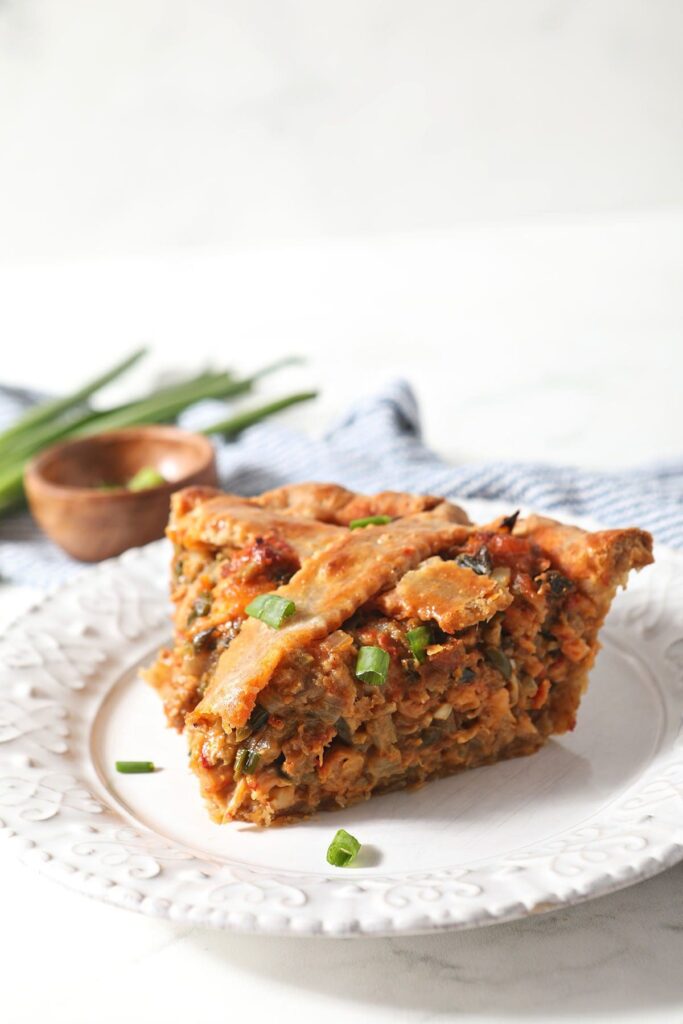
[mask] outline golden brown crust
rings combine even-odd
[[[487,621],[497,612],[506,609],[513,599],[509,591],[499,585],[488,576],[477,574],[451,561],[445,561],[440,558],[430,558],[416,569],[406,573],[395,588],[381,595],[377,602],[378,607],[388,615],[397,618],[408,618],[415,617],[423,621],[435,620],[445,633],[454,633],[482,621]]]
[[[614,587],[621,584],[630,570],[638,570],[653,562],[652,546],[653,542],[650,534],[637,528],[616,529],[591,533],[577,527],[560,523],[548,518],[537,516],[531,516],[516,525],[515,534],[528,537],[550,556],[555,566],[569,577],[588,594],[594,597],[604,592],[611,599]]]
[[[252,500],[262,506],[290,513],[301,517],[331,523],[337,523],[337,513],[355,497],[354,493],[339,485],[331,483],[303,483],[283,486],[263,493]]]
[[[260,504],[276,509],[285,510],[295,515],[345,526],[353,520],[377,515],[388,515],[392,517],[404,517],[440,507],[443,517],[452,522],[468,524],[469,520],[464,510],[442,498],[429,495],[415,495],[402,492],[387,491],[372,495],[357,494],[335,484],[327,483],[306,483],[285,486],[265,493],[255,499]]]
[[[272,490],[254,498],[245,498],[221,492],[213,488],[194,487],[175,492],[171,502],[171,514],[167,533],[172,541],[185,547],[237,547],[262,534],[279,533],[305,557],[321,544],[333,539],[353,520],[376,515],[386,515],[400,519],[426,510],[452,523],[469,523],[468,518],[462,509],[442,499],[427,495],[416,495],[388,492],[370,496],[353,493],[336,484],[296,484]]]
[[[250,500],[224,494],[217,494],[179,514],[176,510],[178,506],[174,504],[167,534],[174,543],[190,548],[206,545],[215,548],[238,548],[259,536],[277,534],[294,548],[301,558],[305,558],[338,536],[341,529],[313,518],[296,517],[261,507]]]

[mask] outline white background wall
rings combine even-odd
[[[0,320],[3,379],[63,389],[143,339],[156,346],[156,367],[195,366],[209,358],[248,368],[288,350],[309,355],[308,369],[267,385],[273,393],[290,384],[322,384],[318,406],[289,413],[290,422],[317,431],[357,393],[374,389],[395,372],[410,376],[422,397],[429,442],[456,458],[517,456],[608,465],[679,453],[681,430],[683,211],[683,5],[677,0],[412,0],[243,0],[99,0],[9,0],[0,6]]]
[[[208,244],[261,244],[283,239],[409,231],[448,231],[465,222],[665,207],[683,201],[683,137],[681,133],[683,6],[678,0],[325,0],[124,0],[94,3],[89,0],[9,0],[0,7],[0,224],[0,257],[8,262]]]

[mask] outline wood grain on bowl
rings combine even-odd
[[[96,562],[162,537],[168,516],[170,495],[179,488],[191,485],[215,485],[217,480],[214,449],[208,439],[172,426],[147,426],[120,430],[58,444],[43,451],[28,464],[25,473],[25,488],[32,514],[47,535],[70,555],[82,561]],[[124,486],[143,467],[153,467],[164,477],[165,483],[140,491],[129,491]],[[121,488],[103,489],[103,485],[112,484]]]

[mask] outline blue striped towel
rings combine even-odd
[[[592,516],[606,525],[636,525],[651,530],[660,542],[683,547],[683,464],[662,464],[609,474],[543,464],[499,462],[450,466],[426,447],[421,438],[419,412],[414,394],[407,382],[396,381],[372,399],[357,403],[322,439],[312,439],[271,422],[252,427],[237,441],[218,445],[219,472],[224,488],[239,494],[253,494],[288,482],[319,480],[339,482],[352,489],[369,492],[391,489],[433,493],[456,499],[494,499],[508,502],[511,510],[520,505],[571,516]],[[42,588],[52,587],[82,568],[48,541],[24,512],[0,523],[0,577],[6,581]],[[0,420],[9,421],[31,396],[6,390],[0,399]],[[182,420],[183,425],[191,428],[206,420],[207,410],[193,409]]]

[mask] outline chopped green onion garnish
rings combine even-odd
[[[293,601],[284,598],[276,594],[263,594],[256,597],[245,609],[247,616],[259,619],[275,629],[279,629],[282,625],[285,618],[291,617],[296,612],[296,607]]]
[[[327,850],[327,860],[329,864],[339,867],[344,867],[352,863],[362,846],[356,838],[343,829],[339,829],[335,835]]]
[[[370,525],[386,525],[392,521],[392,517],[387,515],[377,515],[356,519],[349,521],[349,529],[353,530],[359,528],[363,528]]]
[[[115,765],[117,772],[125,774],[150,773],[155,771],[155,766],[153,762],[149,761],[116,761]]]
[[[406,639],[411,652],[418,663],[423,663],[426,659],[426,648],[430,645],[432,641],[429,627],[423,625],[407,631],[406,635]]]
[[[376,646],[362,646],[359,651],[355,671],[356,677],[369,685],[380,686],[385,684],[387,677],[390,660],[388,652]]]
[[[158,486],[167,482],[163,475],[154,466],[145,466],[136,472],[132,478],[128,480],[126,486],[128,491],[140,491]]]
[[[256,770],[261,759],[261,755],[257,751],[252,751],[245,747],[238,749],[234,763],[234,775],[237,778],[244,774],[249,774]]]

